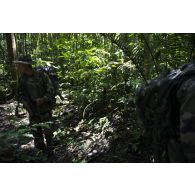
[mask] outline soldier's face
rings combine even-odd
[[[23,74],[24,73],[26,72],[26,65],[22,64],[18,64],[17,67],[19,72]]]

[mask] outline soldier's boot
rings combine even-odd
[[[45,152],[46,147],[45,147],[43,134],[42,129],[43,128],[39,127],[37,129],[33,131],[34,141],[35,146],[37,149],[43,151],[41,152]]]
[[[53,157],[54,154],[53,149],[54,149],[53,144],[53,131],[50,129],[45,129],[45,137],[47,145],[47,149],[48,157]]]

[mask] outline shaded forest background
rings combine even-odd
[[[100,34],[81,34],[23,33],[19,34],[10,33],[6,34],[0,34],[0,141],[0,161],[5,162],[40,162],[45,161],[43,157],[37,154],[30,154],[30,144],[26,144],[32,141],[32,137],[27,126],[25,111],[20,107],[21,117],[15,116],[14,110],[17,104],[15,100],[18,76],[12,61],[20,55],[31,55],[34,62],[33,66],[51,66],[59,79],[59,84],[62,95],[65,99],[63,101],[58,98],[57,105],[53,113],[56,121],[56,127],[54,135],[56,145],[55,150],[57,157],[56,162],[149,162],[150,158],[144,149],[144,147],[140,141],[141,130],[137,119],[135,103],[135,91],[137,84],[142,83],[170,69],[176,68],[185,63],[187,63],[194,58],[194,46],[195,38],[194,34],[108,34],[104,33]]]

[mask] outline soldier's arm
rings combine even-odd
[[[47,74],[44,73],[43,76],[43,80],[46,91],[43,98],[44,102],[48,102],[53,100],[52,99],[54,95],[54,88],[52,83],[50,79]]]
[[[26,102],[26,97],[24,87],[24,85],[21,79],[19,79],[17,91],[17,100],[18,102],[23,104],[24,103]]]
[[[180,139],[182,146],[184,155],[188,162],[195,162],[195,81],[194,79],[190,79],[183,84],[178,92],[178,96],[180,97]]]
[[[29,103],[28,105],[29,101],[28,98],[27,98],[25,89],[24,84],[22,81],[22,79],[19,79],[17,91],[17,99],[18,103],[22,103],[24,108],[27,110],[30,115],[32,115],[32,110],[30,108]]]

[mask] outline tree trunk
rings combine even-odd
[[[7,60],[8,68],[11,74],[12,80],[14,82],[11,82],[11,87],[10,85],[12,93],[11,96],[14,97],[16,95],[17,89],[18,78],[15,66],[13,63],[13,62],[16,57],[16,46],[15,35],[12,33],[9,33],[5,34],[6,43],[7,47]]]
[[[11,74],[13,80],[16,80],[17,78],[15,67],[13,63],[14,60],[16,56],[16,44],[15,37],[13,33],[9,33],[5,34],[5,35],[7,47],[7,60]]]

